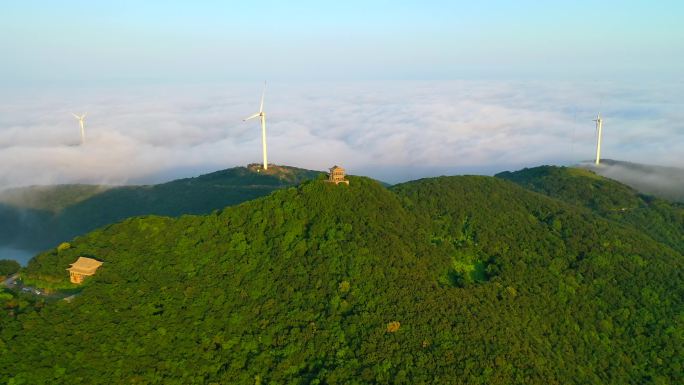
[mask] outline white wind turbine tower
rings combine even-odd
[[[603,122],[599,112],[596,119],[592,121],[596,122],[597,136],[597,144],[596,155],[595,164],[598,165],[600,164],[601,154],[602,129]]]
[[[88,113],[84,113],[84,114],[79,116],[79,115],[72,113],[72,114],[79,122],[80,129],[81,133],[81,145],[85,144],[85,125],[84,120],[87,114]]]
[[[245,121],[259,117],[261,122],[262,132],[262,137],[263,159],[263,169],[266,170],[268,169],[267,155],[266,132],[266,116],[263,110],[266,85],[266,82],[264,82],[264,87],[261,100],[259,112],[252,115],[242,120]]]

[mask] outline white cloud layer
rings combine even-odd
[[[391,182],[441,174],[490,173],[527,166],[574,163],[593,157],[595,134],[592,120],[599,108],[605,120],[603,154],[607,158],[684,167],[684,87],[680,84],[657,83],[645,85],[602,83],[472,81],[424,82],[399,81],[334,84],[270,84],[266,97],[270,162],[321,170],[334,164],[343,164],[351,173],[367,175]],[[261,161],[260,132],[257,121],[242,122],[242,118],[257,111],[261,89],[259,84],[237,84],[222,86],[165,86],[130,89],[0,90],[0,188],[24,185],[60,183],[105,183],[112,184],[156,182]],[[87,144],[79,147],[79,126],[70,113],[86,112]]]

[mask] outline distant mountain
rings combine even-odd
[[[76,204],[103,192],[112,187],[104,185],[94,185],[75,184],[71,185],[57,185],[35,186],[7,189],[0,192],[0,204],[19,208],[57,213],[68,207]]]
[[[66,267],[80,256],[90,256],[105,263],[70,302],[37,300],[6,292],[0,316],[0,382],[68,384],[118,383],[343,384],[681,384],[684,361],[681,325],[684,291],[684,258],[669,235],[659,242],[650,226],[660,223],[666,233],[674,224],[652,220],[650,211],[659,209],[627,187],[581,169],[539,168],[493,177],[474,176],[427,178],[386,188],[368,178],[350,177],[350,185],[333,185],[317,179],[205,215],[174,218],[153,216],[131,218],[75,238],[69,247],[50,250],[35,257],[22,273],[24,281],[40,287],[70,287]],[[619,217],[628,212],[640,212],[646,224]]]
[[[598,174],[624,183],[643,193],[670,200],[684,203],[684,169],[680,168],[640,164],[616,160],[604,159],[598,167],[592,163],[584,163],[579,166],[593,171]]]
[[[604,218],[636,228],[658,241],[664,243],[684,254],[684,206],[664,200],[642,194],[630,187],[619,182],[600,176],[588,169],[550,166],[529,168],[514,172],[497,173],[496,177],[509,180],[529,189],[574,205],[585,207]]]
[[[36,186],[5,191],[0,194],[0,225],[5,231],[0,232],[0,247],[7,246],[32,250],[40,250],[54,246],[58,243],[105,225],[133,216],[142,215],[153,215],[176,216],[187,214],[207,214],[211,211],[266,195],[277,189],[298,184],[304,180],[315,178],[320,172],[284,166],[272,166],[265,172],[255,165],[237,167],[191,178],[181,179],[157,185],[139,186],[102,186],[78,185]]]

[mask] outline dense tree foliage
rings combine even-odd
[[[43,250],[78,235],[132,216],[152,214],[156,215],[177,216],[184,214],[206,214],[218,209],[267,195],[276,189],[298,184],[304,180],[315,178],[320,172],[282,166],[273,166],[266,172],[254,166],[228,169],[192,178],[182,179],[152,186],[126,186],[118,187],[78,185],[42,186],[11,190],[0,195],[0,227],[8,230],[0,232],[0,246],[6,245],[33,250]]]
[[[589,208],[598,215],[616,222],[629,225],[639,229],[655,239],[668,245],[684,254],[684,206],[653,197],[641,194],[629,187],[618,182],[598,176],[591,171],[582,169],[550,166],[543,166],[512,172],[504,172],[495,176],[512,181],[524,187],[564,201],[572,204]]]
[[[0,260],[0,277],[11,275],[19,271],[20,267],[19,263],[13,260],[6,260],[2,259],[4,260]]]
[[[443,177],[410,182],[387,189],[372,180],[352,177],[349,187],[316,180],[204,216],[183,216],[176,219],[153,216],[132,218],[74,239],[69,246],[44,253],[33,259],[23,275],[68,281],[64,269],[80,255],[90,256],[105,262],[73,300],[43,304],[0,315],[0,381],[15,384],[159,383],[164,384],[217,383],[254,384],[573,384],[682,383],[683,352],[682,299],[684,295],[682,254],[632,226],[603,218],[590,209],[532,192],[507,181],[489,177]]]

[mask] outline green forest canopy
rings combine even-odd
[[[83,254],[105,262],[72,301],[22,303],[14,297],[0,319],[0,381],[14,383],[123,383],[356,384],[366,383],[569,384],[682,383],[683,334],[681,301],[684,296],[682,255],[675,245],[656,239],[649,232],[584,205],[581,197],[545,196],[499,178],[471,176],[422,179],[386,189],[375,181],[353,176],[349,187],[315,180],[203,216],[183,216],[176,219],[153,216],[132,218],[73,239],[69,248],[49,251],[33,259],[23,274],[28,278],[67,281],[65,267]]]

